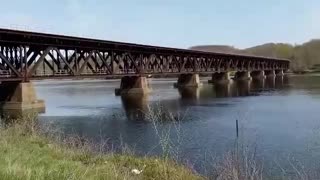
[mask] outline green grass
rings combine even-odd
[[[44,136],[40,133],[36,132],[31,128],[21,124],[15,124],[6,128],[0,128],[0,180],[14,180],[18,179],[25,180],[53,180],[74,179],[79,180],[83,179],[87,180],[96,179],[174,179],[181,179],[185,180],[194,179],[201,179],[203,178],[195,174],[190,170],[170,160],[154,157],[137,157],[133,155],[119,154],[110,153],[106,154],[94,153],[83,148],[70,147],[64,143],[57,143],[57,141]],[[137,175],[131,172],[132,169],[144,170],[141,174]]]

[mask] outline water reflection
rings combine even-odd
[[[260,153],[267,160],[274,159],[278,156],[290,154],[304,154],[309,155],[311,151],[304,151],[303,147],[311,140],[318,142],[318,136],[314,139],[312,133],[313,129],[320,127],[320,123],[318,114],[320,103],[320,76],[290,76],[290,81],[285,77],[277,77],[265,79],[240,82],[235,81],[225,84],[204,84],[202,88],[172,89],[172,83],[176,80],[160,79],[152,83],[154,90],[149,96],[139,97],[115,97],[113,93],[115,88],[119,87],[119,82],[106,81],[93,83],[89,85],[84,82],[73,84],[60,84],[56,82],[51,85],[36,86],[39,97],[45,100],[47,105],[46,114],[40,117],[42,124],[49,122],[61,128],[65,132],[74,133],[99,140],[103,137],[110,140],[115,146],[120,142],[127,144],[141,154],[150,154],[159,142],[153,128],[152,124],[141,121],[144,117],[143,111],[147,111],[147,107],[160,104],[174,113],[179,112],[186,118],[179,122],[182,134],[181,157],[185,158],[193,164],[197,171],[203,167],[202,162],[196,163],[207,158],[208,153],[219,156],[229,150],[234,145],[235,131],[235,120],[238,119],[243,130],[243,139],[256,143]],[[171,122],[163,123],[163,130],[170,129]],[[70,97],[70,90],[74,94]]]
[[[178,88],[179,98],[177,99],[171,99],[172,102],[167,101],[165,106],[169,109],[177,110],[180,106],[191,105],[196,103],[199,104],[201,100],[206,100],[216,98],[234,97],[245,96],[259,95],[259,93],[266,91],[270,91],[283,88],[284,84],[288,84],[288,76],[280,76],[282,77],[265,78],[267,79],[244,81],[231,81],[228,83],[223,83],[211,85],[207,84],[201,87],[194,87]],[[149,95],[133,95],[131,96],[125,96],[121,97],[121,103],[127,117],[127,119],[144,120],[148,109],[148,104],[154,104],[157,102],[150,102]],[[91,90],[89,91],[82,86],[78,83],[73,86],[70,85],[66,86],[58,85],[59,93],[63,92],[68,95],[71,90],[76,96],[79,92],[83,95],[84,90],[85,91],[90,93],[93,87],[89,86]],[[17,118],[30,114],[30,111],[7,111],[3,112],[0,112],[2,116]],[[100,93],[93,97],[103,96],[105,92],[105,87],[101,85],[99,81],[98,87],[94,89]],[[45,109],[39,109],[35,110],[30,110],[41,114],[45,112]],[[103,102],[101,98],[97,98],[94,102]],[[81,98],[75,99],[75,101],[81,100]],[[169,91],[177,91],[172,89]],[[61,102],[59,102],[57,101],[59,106]],[[86,94],[91,96],[91,93]],[[105,81],[103,85],[107,84]],[[87,104],[91,102],[86,101]],[[54,97],[54,103],[56,100]],[[50,83],[48,86],[51,87]]]
[[[200,105],[205,101],[216,98],[236,97],[255,96],[259,95],[263,92],[273,91],[276,89],[281,89],[284,87],[285,77],[275,77],[273,78],[268,78],[259,80],[237,81],[232,81],[228,83],[220,83],[212,85],[205,85],[201,87],[186,87],[177,89],[179,94],[180,98],[168,100],[162,100],[161,103],[165,108],[173,112],[180,111],[178,110],[185,106]],[[132,120],[142,121],[146,120],[146,115],[150,109],[149,110],[148,106],[153,107],[152,109],[160,108],[155,106],[159,105],[157,101],[149,102],[149,95],[132,95],[130,96],[122,96],[121,99],[122,105],[127,117],[127,119]]]
[[[269,91],[276,89],[280,89],[284,88],[286,83],[288,83],[288,78],[284,77],[272,77],[274,78],[269,78],[257,80],[256,79],[247,81],[232,81],[228,83],[220,84],[215,84],[213,87],[213,92],[215,93],[215,97],[221,98],[222,97],[235,97],[248,96],[252,96],[259,95],[259,93]]]
[[[265,79],[252,79],[251,85],[250,89],[252,89],[252,91],[259,92],[264,92],[262,91],[266,90],[266,86],[267,80]]]
[[[178,88],[179,93],[182,99],[199,99],[200,95],[200,92],[202,87],[182,87]]]
[[[232,91],[233,89],[233,93],[232,96],[234,97],[243,96],[247,96],[252,95],[251,92],[252,89],[251,88],[252,81],[250,80],[248,81],[236,81],[232,84],[234,84]]]
[[[263,150],[263,156],[273,157],[281,153],[288,154],[284,151],[304,153],[308,155],[309,152],[304,152],[302,148],[309,140],[318,142],[318,136],[313,139],[312,131],[320,126],[318,111],[320,104],[320,76],[294,76],[288,77],[284,76],[250,81],[233,81],[223,84],[205,84],[200,88],[188,88],[172,89],[172,82],[167,79],[158,80],[153,82],[154,93],[144,96],[137,96],[115,97],[113,93],[115,88],[119,87],[119,82],[104,81],[94,82],[64,82],[60,84],[56,82],[38,85],[37,90],[40,98],[45,100],[47,104],[47,114],[40,116],[40,123],[47,127],[47,123],[53,124],[63,132],[95,139],[99,142],[101,138],[110,139],[111,146],[116,146],[125,143],[143,155],[152,153],[156,154],[158,149],[154,147],[159,143],[151,123],[145,123],[148,106],[156,107],[159,103],[174,114],[179,111],[183,119],[180,123],[183,135],[182,157],[186,157],[192,163],[202,159],[205,154],[212,152],[218,154],[230,150],[228,145],[233,144],[235,119],[239,119],[248,137],[253,139],[258,136],[257,147]],[[15,116],[24,116],[25,112],[6,112]],[[170,122],[163,123],[163,130],[170,129]],[[195,168],[199,169],[203,166],[199,161],[199,166],[195,163]]]
[[[126,115],[129,120],[145,120],[145,114],[147,113],[148,107],[148,95],[128,95],[124,96],[121,96],[121,99],[123,107],[125,111]]]
[[[0,115],[1,119],[18,119],[24,117],[28,117],[32,116],[36,117],[40,114],[46,113],[45,112],[46,109],[44,107],[42,108],[26,110],[0,110]]]
[[[5,111],[1,110],[0,113],[0,124],[5,125],[10,125],[11,123],[24,121],[25,122],[32,122],[34,123],[37,119],[39,115],[40,114],[45,113],[45,108],[38,108],[40,109],[22,110],[7,110]]]
[[[215,93],[215,97],[229,97],[233,95],[231,95],[232,90],[231,90],[233,82],[228,82],[230,83],[219,83],[214,85],[213,88],[213,93]]]
[[[279,76],[281,77],[276,77],[274,81],[275,81],[275,89],[280,89],[284,87],[285,78],[286,80],[287,78],[283,76]]]

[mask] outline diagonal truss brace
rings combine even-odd
[[[0,57],[8,66],[15,74],[17,77],[22,77],[22,75],[10,62],[7,58],[7,56],[6,58],[2,52],[0,52]]]

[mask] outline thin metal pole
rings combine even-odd
[[[239,131],[238,124],[238,120],[236,120],[236,136],[238,139],[239,135]]]

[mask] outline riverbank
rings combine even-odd
[[[180,179],[203,179],[187,168],[172,161],[158,157],[139,157],[129,154],[103,153],[93,152],[86,145],[86,143],[69,139],[64,139],[57,143],[57,136],[53,139],[37,130],[36,126],[29,122],[25,123],[15,123],[7,127],[0,127],[0,176],[2,180],[31,179],[53,179],[51,180],[74,179],[78,180],[83,179],[89,180],[92,179]]]

